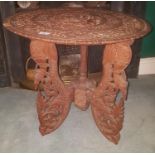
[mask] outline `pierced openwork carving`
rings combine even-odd
[[[127,86],[128,84],[126,80],[126,76],[124,70],[128,65],[129,64],[131,59],[132,53],[130,46],[132,42],[133,41],[127,41],[129,42],[125,42],[114,44],[112,44],[106,45],[104,52],[103,61],[103,73],[101,81],[98,86],[94,92],[93,100],[92,105],[92,112],[96,123],[98,127],[105,137],[114,143],[117,144],[120,138],[120,133],[119,133],[122,127],[124,115],[124,101],[126,100],[127,92]],[[121,95],[121,96],[119,100],[117,99],[117,95],[118,95],[120,91]]]
[[[38,116],[40,123],[40,131],[42,135],[48,134],[49,133],[53,131],[60,126],[66,117],[69,111],[71,101],[73,100],[72,90],[64,85],[60,79],[58,73],[58,69],[57,62],[58,58],[57,55],[57,51],[55,45],[50,43],[38,41],[32,41],[30,47],[31,54],[33,59],[36,63],[37,65],[35,71],[36,71],[35,76],[35,80],[34,82],[36,89],[39,88],[39,85],[43,85],[42,86],[44,90],[42,91],[38,90],[37,104],[37,108]]]
[[[32,58],[36,63],[35,86],[38,90],[37,105],[38,116],[40,123],[40,131],[43,136],[53,131],[61,125],[68,114],[71,102],[74,101],[76,106],[82,110],[86,110],[90,104],[91,105],[93,116],[98,127],[105,137],[114,143],[117,144],[120,138],[120,131],[122,127],[124,116],[124,101],[126,100],[127,92],[127,86],[128,84],[124,70],[130,62],[132,53],[130,47],[133,41],[130,39],[135,39],[141,37],[150,31],[150,26],[142,19],[116,12],[105,10],[78,8],[59,8],[55,9],[39,9],[31,11],[19,13],[5,20],[4,25],[7,29],[15,33],[28,38],[31,39],[30,50]],[[80,63],[80,76],[78,80],[70,83],[70,85],[64,85],[59,76],[58,71],[58,58],[55,44],[80,45],[81,62]],[[106,45],[103,58],[103,74],[100,82],[97,88],[95,82],[88,79],[87,74],[87,65],[88,45],[102,45]],[[39,90],[39,85],[43,86],[43,91]]]
[[[81,55],[80,70],[80,75],[79,80],[73,82],[66,87],[60,79],[58,73],[57,58],[57,51],[55,45],[50,43],[37,41],[32,41],[30,48],[32,57],[37,64],[36,68],[35,81],[34,80],[36,90],[40,84],[45,89],[42,91],[38,90],[37,104],[37,108],[38,116],[40,123],[40,131],[42,135],[48,134],[53,131],[60,126],[66,117],[69,111],[70,103],[74,100],[75,105],[82,110],[86,110],[91,103],[92,108],[92,112],[96,123],[98,127],[105,137],[117,145],[120,137],[120,131],[122,127],[124,115],[124,102],[126,98],[127,94],[127,85],[126,76],[124,70],[128,65],[131,59],[132,54],[130,46],[132,43],[132,41],[127,41],[122,43],[112,44],[106,45],[103,58],[103,73],[101,81],[97,87],[95,81],[92,81],[87,78],[87,57],[88,47],[84,45],[82,46],[80,51]],[[121,92],[121,96],[119,100],[116,98],[120,91]]]

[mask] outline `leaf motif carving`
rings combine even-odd
[[[33,60],[36,62],[38,67],[36,67],[35,71],[36,71],[34,83],[36,88],[39,88],[40,83],[43,87],[43,91],[42,91],[38,89],[37,106],[38,117],[40,122],[40,126],[39,129],[42,135],[48,134],[58,128],[63,122],[68,114],[70,108],[70,104],[73,98],[72,95],[72,91],[68,87],[64,86],[63,82],[60,80],[57,70],[58,72],[57,59],[57,53],[56,48],[54,44],[35,40],[34,39],[31,43],[30,49]]]
[[[123,43],[113,44],[106,45],[103,58],[103,75],[101,81],[96,89],[94,93],[92,105],[92,113],[94,117],[96,124],[102,133],[107,139],[116,144],[117,144],[120,138],[120,130],[122,129],[124,116],[124,102],[126,98],[127,92],[127,85],[126,76],[124,70],[130,62],[131,58],[131,52],[130,45],[131,41]],[[117,95],[120,91],[121,93],[121,97],[118,102],[117,100],[116,102]]]

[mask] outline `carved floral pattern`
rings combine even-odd
[[[57,58],[57,51],[55,45],[50,43],[37,41],[32,41],[30,47],[32,57],[37,64],[34,85],[35,83],[36,90],[40,84],[44,88],[43,92],[38,90],[37,104],[37,108],[38,116],[40,123],[40,131],[42,135],[48,134],[53,131],[60,126],[66,117],[69,111],[70,103],[74,100],[76,105],[82,110],[86,110],[91,103],[92,108],[92,112],[96,123],[98,127],[105,137],[114,143],[117,144],[120,138],[120,131],[122,127],[124,116],[124,102],[126,98],[127,94],[127,85],[126,76],[124,71],[130,62],[132,54],[130,46],[132,43],[132,41],[128,41],[120,43],[114,44],[110,44],[106,45],[104,52],[103,61],[103,73],[100,84],[95,88],[96,83],[87,79],[87,46],[81,46],[81,53],[80,74],[79,81],[73,82],[68,86],[64,86],[63,82],[60,79],[58,73]],[[120,99],[116,99],[120,91],[121,95]]]
[[[150,31],[150,26],[143,20],[139,18],[120,13],[107,10],[84,8],[54,8],[52,9],[39,9],[26,12],[20,12],[6,20],[4,24],[6,28],[18,34],[32,39],[36,39],[62,44],[70,44],[75,45],[92,44],[92,45],[96,44],[115,43],[113,42],[123,41],[129,38],[138,38],[144,35]]]
[[[126,42],[106,45],[104,52],[103,61],[103,73],[101,81],[98,86],[94,92],[93,100],[92,105],[92,112],[96,123],[98,127],[105,137],[114,143],[117,144],[120,138],[120,133],[119,133],[122,128],[123,121],[124,115],[124,101],[126,100],[127,92],[127,86],[128,84],[126,80],[126,76],[124,70],[128,65],[129,64],[131,59],[132,53],[130,46],[131,42],[133,41],[128,41]],[[121,96],[119,100],[117,99],[117,95],[118,95],[120,91],[121,95]]]
[[[38,88],[37,107],[38,116],[40,123],[40,131],[42,135],[48,134],[56,129],[61,125],[68,114],[71,102],[74,101],[76,106],[82,110],[86,110],[90,103],[92,108],[92,113],[94,117],[96,124],[105,137],[114,143],[117,144],[120,138],[120,131],[122,127],[124,116],[124,101],[126,100],[127,92],[127,83],[126,76],[124,71],[130,62],[132,54],[130,46],[132,44],[132,40],[120,43],[114,44],[110,44],[106,45],[104,52],[103,61],[103,74],[100,82],[97,87],[95,82],[88,79],[87,76],[87,46],[81,46],[80,76],[78,81],[73,81],[69,86],[65,86],[59,77],[58,72],[58,67],[57,63],[58,58],[56,49],[55,44],[34,40],[32,40],[30,47],[31,55],[37,65],[35,71],[36,71],[34,84],[37,90]],[[116,99],[120,91],[121,95],[120,99]],[[39,90],[39,85],[42,85],[43,91]]]
[[[40,123],[40,131],[42,135],[48,134],[56,129],[61,125],[68,114],[71,102],[74,101],[76,106],[82,110],[86,110],[90,104],[91,105],[92,111],[96,124],[105,137],[114,143],[117,144],[120,138],[120,131],[122,127],[124,116],[124,101],[126,100],[128,84],[124,70],[130,62],[132,53],[130,47],[133,41],[129,39],[134,39],[142,37],[150,31],[150,26],[142,19],[107,10],[91,9],[87,8],[57,8],[55,9],[39,9],[27,12],[18,13],[5,20],[4,25],[7,29],[17,34],[31,39],[30,50],[32,58],[36,63],[35,86],[38,90],[37,107],[38,116]],[[80,75],[79,80],[73,82],[66,87],[61,80],[58,73],[58,58],[55,44],[80,45],[81,49]],[[87,65],[88,45],[102,45],[106,45],[103,58],[103,74],[100,82],[97,87],[95,81],[90,81],[87,77]],[[43,91],[39,90],[39,85],[42,85]],[[121,95],[119,100],[119,95]]]
[[[37,104],[37,108],[38,116],[40,123],[40,131],[42,135],[48,134],[49,133],[53,131],[60,126],[66,117],[69,111],[70,105],[70,104],[73,99],[72,90],[67,87],[65,87],[63,83],[60,79],[58,74],[57,57],[57,51],[55,45],[50,43],[39,41],[31,41],[30,49],[33,60],[36,62],[37,66],[35,70],[36,71],[34,84],[35,84],[36,89],[39,88],[39,85],[42,85],[44,91],[38,90]]]

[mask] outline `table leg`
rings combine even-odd
[[[68,113],[70,108],[70,104],[73,100],[73,90],[70,88],[64,85],[59,76],[58,71],[58,61],[57,50],[55,44],[42,41],[32,40],[30,45],[30,49],[31,55],[34,61],[36,62],[37,66],[35,70],[35,79],[34,83],[36,88],[38,88],[37,107],[38,116],[40,123],[40,127],[39,129],[42,135],[48,134],[58,128],[62,123],[66,117]],[[43,92],[39,88],[40,84],[43,88]]]
[[[104,52],[103,60],[102,65],[103,63],[103,71],[101,80],[94,93],[92,105],[92,112],[97,126],[105,137],[109,140],[116,144],[117,144],[120,138],[120,131],[122,128],[123,121],[124,117],[124,101],[126,100],[127,92],[127,88],[128,82],[127,84],[126,76],[124,71],[130,62],[132,56],[132,52],[130,46],[131,45],[133,41],[127,41],[122,43],[110,44],[106,45]],[[122,96],[118,100],[118,94]]]
[[[80,80],[84,80],[87,79],[87,64],[88,50],[88,46],[82,45],[81,44],[80,51]]]
[[[74,101],[76,102],[74,102],[76,106],[82,110],[86,110],[89,106],[91,99],[90,99],[93,93],[93,91],[96,85],[95,81],[91,80],[90,81],[87,77],[88,72],[87,74],[87,64],[88,50],[88,46],[84,45],[81,45],[80,48],[80,76],[78,81],[74,82],[73,81],[74,93]]]

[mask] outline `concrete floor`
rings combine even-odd
[[[71,110],[67,118],[61,127],[51,134],[47,135],[43,137],[39,134],[38,129],[38,123],[36,111],[35,106],[35,101],[36,93],[32,91],[20,89],[10,88],[1,88],[0,91],[0,152],[155,152],[155,76],[144,76],[137,79],[130,80],[129,93],[125,108],[125,118],[124,127],[121,133],[121,139],[118,145],[114,145],[105,139],[95,125],[91,113],[90,108],[85,112],[81,111],[72,104]]]

